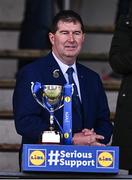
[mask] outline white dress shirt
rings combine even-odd
[[[78,93],[80,99],[81,101],[81,96],[79,82],[77,73],[76,64],[74,63],[73,65],[69,66],[63,63],[57,58],[53,52],[52,53],[60,68],[67,82],[69,83],[68,80],[68,74],[66,72],[69,67],[72,67],[74,69],[73,76],[74,82],[75,82],[77,87]]]

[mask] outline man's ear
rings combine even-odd
[[[54,44],[54,34],[50,32],[49,33],[49,39],[52,45]]]
[[[86,34],[84,32],[83,37],[83,42],[85,39]]]

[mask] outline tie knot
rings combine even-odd
[[[72,75],[74,71],[73,67],[69,67],[71,68],[68,68],[66,72],[68,75],[68,76],[72,76]]]
[[[71,67],[69,68],[68,68],[66,72],[68,75],[69,84],[70,84],[74,83],[73,76],[74,69]]]

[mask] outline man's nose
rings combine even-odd
[[[74,35],[71,33],[70,32],[68,40],[70,41],[74,41]]]

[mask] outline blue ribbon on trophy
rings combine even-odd
[[[63,135],[63,143],[66,144],[72,144],[72,85],[68,84],[64,85],[64,87],[63,87],[59,85],[43,85],[39,82],[31,82],[31,88],[32,94],[36,101],[44,108],[50,113],[50,118],[49,120],[50,124],[49,131],[44,131],[42,134],[42,143],[48,143],[49,140],[49,143],[61,143],[61,136],[54,128],[54,119],[58,125],[60,130]],[[64,105],[63,114],[63,129],[61,126],[59,122],[55,116],[54,117],[54,112],[59,109],[63,107]]]
[[[66,84],[64,87],[64,102],[63,117],[63,123],[64,139],[64,144],[68,144],[68,145],[72,144],[72,85],[70,84]]]

